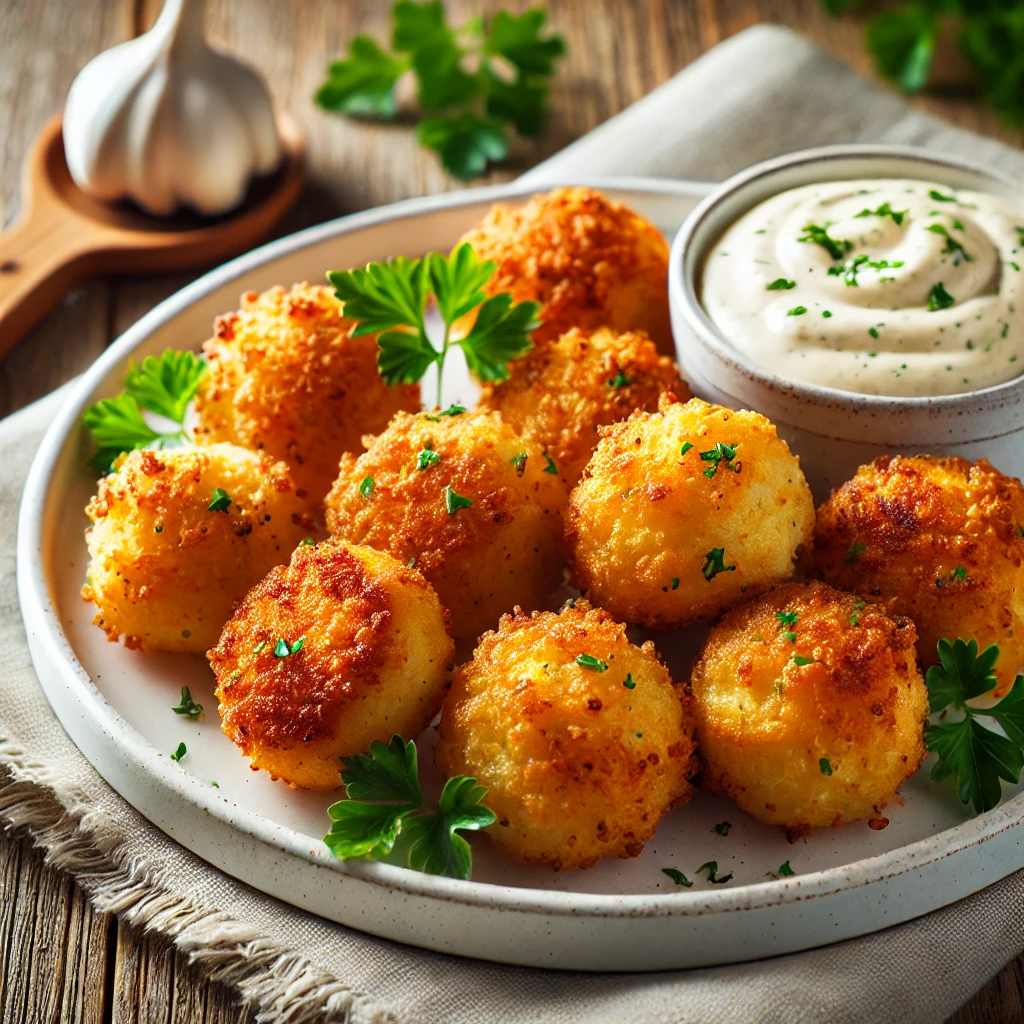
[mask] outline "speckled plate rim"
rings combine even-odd
[[[109,738],[171,796],[199,809],[212,819],[297,859],[388,889],[452,903],[561,917],[594,918],[693,917],[775,907],[843,893],[912,873],[923,874],[929,866],[955,858],[1024,825],[1024,793],[997,808],[929,838],[877,856],[793,878],[758,883],[722,890],[646,895],[610,895],[528,889],[430,876],[387,864],[337,861],[319,842],[251,812],[227,807],[210,791],[159,754],[107,702],[78,661],[63,632],[46,577],[44,551],[46,496],[83,410],[99,384],[155,330],[203,296],[244,273],[304,247],[377,224],[476,203],[518,198],[558,182],[499,185],[410,200],[322,224],[270,243],[211,271],[154,308],[114,342],[81,378],[46,433],[30,470],[19,514],[17,560],[19,598],[37,670],[43,678],[55,668],[60,677],[43,688],[58,684],[76,694],[85,726]],[[917,916],[952,902],[1024,866],[1024,849],[1019,838],[1011,845],[1022,852],[976,872],[971,880],[951,886],[948,892],[874,927]],[[684,196],[706,195],[710,188],[706,184],[653,179],[597,178],[574,182],[612,191]],[[70,723],[60,718],[76,743],[81,723]],[[121,793],[104,768],[96,768]],[[230,866],[216,864],[232,875]]]

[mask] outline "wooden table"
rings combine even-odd
[[[165,942],[94,911],[70,877],[49,867],[25,838],[0,835],[0,1024],[128,1021],[223,1024],[251,1019],[219,985],[208,983]],[[300,206],[280,229],[284,233],[343,213],[456,186],[416,144],[408,127],[358,125],[318,111],[309,100],[326,66],[356,31],[386,36],[388,2],[374,0],[210,0],[210,29],[214,40],[251,60],[263,71],[278,101],[303,124],[308,140],[312,182]],[[721,40],[758,21],[777,21],[800,29],[868,75],[858,21],[829,19],[812,0],[550,0],[551,21],[569,40],[569,51],[552,94],[553,113],[542,139],[517,151],[513,164],[490,176],[495,181],[512,177],[630,104]],[[93,54],[150,26],[160,0],[1,0],[0,15],[0,123],[5,127],[0,160],[0,200],[7,223],[16,214],[19,164],[43,121],[59,108],[75,73]],[[155,303],[188,282],[189,274],[171,278],[99,281],[77,290],[0,364],[0,416],[21,407],[85,368],[111,340]],[[958,1024],[1024,1021],[1024,958],[1008,966],[952,1019]],[[968,97],[950,94],[918,100],[921,107],[1021,146],[1022,133],[1006,129]],[[502,7],[518,11],[530,5],[517,0],[453,1],[447,5],[455,20]]]

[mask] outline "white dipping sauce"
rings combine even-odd
[[[780,377],[859,393],[898,396],[936,396],[971,391],[1008,381],[1024,371],[1024,214],[1011,201],[992,194],[955,190],[929,182],[884,179],[824,183],[786,191],[756,206],[727,230],[706,259],[700,301],[725,338],[762,367]]]

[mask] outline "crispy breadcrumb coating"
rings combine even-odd
[[[917,770],[924,756],[923,732],[928,716],[928,693],[916,664],[915,629],[909,619],[888,617],[882,610],[814,580],[778,586],[750,603],[730,611],[712,631],[691,676],[705,786],[729,794],[743,810],[762,821],[787,827],[792,838],[810,829],[868,818],[879,828],[886,823],[880,812],[895,796],[899,785]]]
[[[581,599],[557,612],[503,616],[497,631],[485,634],[471,661],[460,668],[444,706],[434,758],[445,775],[469,774],[488,789],[486,800],[499,819],[487,832],[517,860],[551,865],[556,870],[592,866],[603,856],[636,857],[654,834],[658,821],[674,806],[688,800],[694,792],[689,780],[695,768],[692,716],[685,687],[675,687],[650,640],[640,648],[629,642],[623,625]],[[578,661],[597,658],[588,668]]]
[[[484,384],[480,407],[499,411],[505,421],[521,434],[538,442],[553,458],[563,478],[571,488],[578,481],[599,440],[598,427],[624,419],[637,409],[656,411],[661,392],[672,392],[684,401],[691,396],[671,359],[660,355],[644,332],[617,333],[603,327],[590,335],[574,329],[510,364],[510,378],[502,383]]]
[[[625,622],[658,628],[709,620],[766,587],[792,577],[800,547],[810,539],[814,521],[813,499],[798,461],[767,418],[749,411],[735,412],[694,399],[684,404],[663,394],[658,413],[636,412],[627,420],[602,428],[602,439],[571,497],[567,514],[567,536],[572,551],[575,582],[594,601]]]
[[[545,472],[546,460],[537,444],[522,439],[495,413],[463,413],[456,415],[398,413],[381,435],[363,438],[368,450],[358,457],[347,453],[341,460],[339,476],[325,503],[328,528],[334,536],[388,551],[402,562],[414,564],[435,589],[452,616],[452,631],[457,641],[471,643],[517,603],[532,609],[543,607],[561,579],[565,561],[561,513],[566,501],[565,487],[557,474]]]
[[[411,739],[420,733],[438,711],[449,684],[454,647],[438,597],[420,573],[380,551],[340,542],[297,547],[288,566],[279,566],[247,593],[208,656],[216,677],[222,729],[256,766],[296,788],[326,790],[340,787],[341,757],[365,752],[373,740],[387,741],[395,732]]]
[[[288,463],[299,487],[306,492],[311,507],[318,506],[334,480],[341,453],[361,450],[361,435],[381,431],[397,410],[416,411],[420,406],[418,385],[387,386],[380,377],[376,363],[378,348],[374,336],[351,337],[354,322],[343,316],[343,307],[329,287],[300,284],[288,291],[278,286],[260,294],[244,293],[239,311],[217,318],[214,336],[202,346],[209,366],[201,381],[196,401],[198,443],[226,441],[266,452]]]
[[[617,332],[644,330],[663,354],[674,353],[667,290],[668,244],[656,227],[623,205],[590,188],[561,188],[534,196],[522,206],[495,205],[480,225],[468,232],[460,241],[469,242],[481,258],[495,261],[498,268],[488,287],[490,293],[510,292],[515,301],[539,301],[543,326],[532,334],[536,343],[552,341],[575,326],[589,333],[605,325]]]
[[[819,571],[829,583],[885,605],[890,611],[910,617],[917,626],[919,655],[926,666],[937,662],[936,645],[939,638],[977,640],[980,650],[994,641],[1002,652],[996,668],[999,694],[1006,691],[1024,665],[1024,491],[1019,480],[1000,473],[986,461],[970,462],[961,458],[907,457],[882,457],[859,469],[854,478],[834,491],[818,512],[813,554]]]
[[[123,635],[127,646],[144,650],[203,653],[213,644],[237,601],[274,566],[287,561],[296,545],[309,533],[310,523],[304,502],[298,497],[287,467],[269,456],[225,443],[203,447],[131,451],[115,462],[115,471],[101,480],[86,510],[94,525],[85,532],[91,561],[82,597],[100,608],[95,620],[113,642]],[[231,499],[224,512],[209,509],[218,487]]]

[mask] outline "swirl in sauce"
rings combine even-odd
[[[1013,379],[1024,369],[1024,214],[1006,198],[918,181],[882,179],[825,183],[786,191],[758,205],[727,229],[706,260],[701,291],[702,306],[727,340],[760,366],[781,377],[858,393],[897,396],[939,396],[976,390]]]

